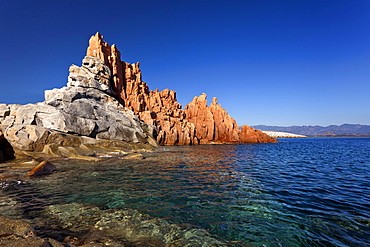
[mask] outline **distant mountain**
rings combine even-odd
[[[324,127],[325,126],[292,126],[288,127],[272,126],[261,125],[251,126],[252,127],[264,131],[274,131],[285,132],[302,135],[307,135],[311,136],[316,135],[370,135],[370,125],[350,124],[344,124],[339,126],[337,125],[332,125]]]

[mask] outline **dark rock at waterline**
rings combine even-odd
[[[12,146],[10,144],[5,138],[3,133],[0,130],[0,163],[4,162],[8,160],[11,160],[15,158],[14,153],[15,153]],[[1,112],[0,114],[1,116]]]
[[[28,173],[28,176],[40,176],[53,172],[55,169],[56,171],[56,166],[50,162],[48,161],[43,161],[39,164],[32,170]]]

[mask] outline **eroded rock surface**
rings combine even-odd
[[[193,99],[183,110],[181,105],[177,101],[175,91],[166,89],[162,91],[155,90],[151,91],[146,83],[142,79],[142,74],[138,63],[131,64],[121,60],[121,54],[115,45],[110,46],[103,40],[103,36],[98,33],[90,38],[86,56],[99,57],[113,72],[112,88],[116,99],[126,107],[132,110],[138,115],[141,120],[158,128],[158,134],[157,141],[163,145],[181,145],[215,143],[232,143],[255,142],[275,142],[277,141],[261,132],[252,132],[253,136],[249,138],[245,136],[247,132],[242,132],[234,119],[217,103],[217,99],[214,99],[211,105],[207,107],[206,95],[204,94]],[[258,138],[253,137],[258,134]]]

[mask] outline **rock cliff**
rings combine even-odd
[[[216,97],[208,107],[205,93],[195,98],[183,110],[181,105],[177,101],[175,91],[166,89],[162,91],[155,90],[151,91],[146,83],[142,81],[142,74],[138,63],[132,64],[122,61],[120,52],[115,45],[110,46],[103,40],[103,36],[98,33],[90,38],[87,50],[87,56],[97,57],[104,61],[112,72],[112,87],[114,95],[121,104],[135,112],[141,120],[158,128],[158,134],[157,141],[163,145],[181,145],[215,143],[239,143],[250,142],[254,143],[265,142],[276,142],[276,140],[263,133],[248,126],[244,126],[240,129],[235,121],[218,103]]]
[[[86,56],[83,60],[81,68],[75,65],[71,65],[67,86],[60,89],[45,90],[45,101],[40,103],[23,105],[12,105],[0,104],[0,130],[12,147],[18,150],[70,156],[70,151],[64,147],[74,147],[81,151],[91,152],[88,147],[93,145],[102,146],[132,146],[141,144],[149,146],[158,146],[155,140],[156,132],[155,127],[147,124],[142,121],[130,110],[121,105],[111,94],[113,93],[110,83],[112,75],[109,67],[99,58]]]

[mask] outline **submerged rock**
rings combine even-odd
[[[31,225],[21,220],[16,220],[8,218],[9,217],[0,216],[0,236],[13,236],[14,238],[18,237],[23,238],[35,237],[36,235],[34,230]]]
[[[186,228],[171,223],[163,219],[151,217],[136,210],[129,209],[125,210],[102,210],[90,204],[86,204],[72,203],[73,204],[57,205],[48,206],[45,211],[45,216],[54,219],[49,221],[42,226],[47,228],[49,223],[55,221],[52,225],[57,225],[71,234],[70,238],[74,238],[76,243],[83,244],[92,243],[98,243],[111,246],[179,246],[186,246],[190,247],[203,246],[242,246],[237,244],[232,244],[226,241],[217,239],[211,236],[207,231],[190,227]]]
[[[24,247],[28,246],[37,247],[63,247],[63,244],[53,239],[48,238],[44,239],[40,237],[37,237],[34,229],[31,225],[26,222],[22,220],[17,220],[2,216],[0,216],[0,246],[13,247]]]

